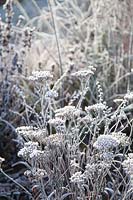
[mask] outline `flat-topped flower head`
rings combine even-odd
[[[129,101],[133,101],[133,92],[129,91],[124,97],[125,100]]]
[[[127,173],[130,175],[130,186],[133,187],[133,153],[129,153],[127,159],[125,160],[124,161],[122,164]]]
[[[119,140],[119,141],[122,146],[126,146],[130,144],[129,139],[128,135],[127,137],[126,134],[127,133],[123,133],[119,131],[120,132],[115,132],[111,133],[112,136]]]
[[[94,104],[90,106],[85,107],[86,112],[89,113],[91,112],[89,111],[102,111],[106,109],[106,105],[103,103],[96,103],[98,104]]]
[[[28,142],[25,143],[23,148],[18,152],[18,156],[21,157],[21,156],[25,159],[29,159],[30,157],[29,158],[30,154],[34,151],[32,150],[37,150],[38,146],[38,143],[36,142],[30,142],[32,141]]]
[[[118,145],[119,147],[120,141],[118,139],[111,135],[100,135],[97,139],[97,140],[93,145],[93,147],[100,151],[107,151],[111,149],[116,148]]]
[[[50,100],[54,99],[58,97],[58,93],[56,91],[50,90],[45,93],[45,98],[46,100]]]
[[[43,144],[47,146],[56,147],[54,146],[59,147],[61,147],[63,144],[64,139],[63,135],[57,133],[55,134],[49,135],[49,136],[44,138],[42,141]]]
[[[22,126],[17,128],[16,129],[17,133],[27,140],[33,140],[31,141],[41,142],[41,141],[47,134],[45,129],[39,129],[35,127],[31,126]]]
[[[30,75],[28,79],[34,81],[40,80],[49,81],[53,79],[53,75],[49,72],[51,71],[34,71],[33,70],[32,75],[31,77]]]
[[[92,75],[94,75],[94,71],[96,71],[94,69],[96,68],[91,68],[87,70],[82,70],[72,73],[72,76],[77,78],[81,80],[83,79],[87,79]]]
[[[84,173],[83,175],[81,171],[74,173],[70,178],[70,182],[73,183],[77,184],[75,183],[80,184],[84,183],[85,178]]]
[[[37,129],[38,128],[36,128],[32,126],[21,126],[16,128],[17,133],[21,135],[22,136],[32,133],[33,131]]]
[[[65,107],[55,110],[55,117],[59,118],[63,118],[64,119],[65,118],[70,119],[74,117],[78,117],[80,115],[81,111],[82,110],[78,109],[74,106],[65,106]]]
[[[58,117],[54,119],[51,119],[47,122],[50,122],[48,123],[55,127],[56,131],[59,133],[63,133],[65,130],[65,120],[62,119]]]

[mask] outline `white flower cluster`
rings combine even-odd
[[[50,90],[46,92],[45,95],[45,99],[48,101],[52,99],[54,99],[58,97],[58,93],[56,91]]]
[[[37,180],[41,180],[47,173],[44,169],[37,168],[33,168],[32,172],[31,170],[26,170],[24,173],[24,175],[30,178],[33,177]]]
[[[112,152],[104,152],[100,154],[100,159],[101,159],[107,163],[111,163],[113,161],[114,155]]]
[[[98,104],[94,104],[90,106],[85,107],[86,112],[89,113],[91,111],[102,111],[106,109],[106,105],[102,103],[96,103]]]
[[[55,110],[55,117],[64,119],[64,118],[68,119],[72,119],[74,117],[78,117],[80,115],[81,111],[82,110],[78,109],[74,106],[68,106],[70,105],[66,106],[62,108]]]
[[[27,132],[30,133],[34,130],[38,129],[32,126],[19,126],[21,127],[17,127],[16,130],[18,134],[23,135],[23,136],[27,134]]]
[[[80,184],[84,183],[85,179],[84,173],[83,175],[81,171],[78,172],[76,172],[70,177],[70,181],[71,183]]]
[[[120,144],[120,141],[118,139],[111,135],[100,135],[97,139],[97,140],[93,145],[93,147],[100,151],[107,151],[116,147]]]
[[[88,70],[82,70],[72,73],[72,76],[75,77],[76,77],[82,80],[83,79],[87,79],[92,75],[94,75],[95,69],[96,71],[95,67],[91,66],[90,65]]]
[[[123,164],[122,162],[123,166],[127,172],[130,176],[131,185],[133,188],[133,153],[129,153],[127,158],[128,159],[124,160]]]
[[[86,168],[84,174],[87,176],[85,177],[89,177],[91,179],[94,177],[96,169],[96,165],[94,164],[90,164],[88,163],[85,168]]]
[[[53,75],[49,72],[51,71],[33,71],[31,76],[29,76],[28,80],[37,81],[38,80],[42,80],[46,81],[51,80],[53,79]]]
[[[32,142],[30,141],[25,143],[23,148],[18,152],[18,156],[21,157],[21,155],[24,159],[28,160],[30,158],[30,154],[32,154],[33,150],[37,150],[38,146],[38,143],[36,142]]]
[[[23,137],[27,140],[29,140],[41,142],[41,141],[46,135],[46,130],[44,129],[39,129],[35,127],[31,126],[23,126],[16,128],[17,133]]]
[[[44,138],[42,141],[43,144],[47,146],[50,146],[53,147],[51,146],[56,147],[54,146],[58,147],[61,147],[63,144],[64,138],[63,140],[63,135],[59,134],[55,133],[57,134],[48,135],[50,136]]]
[[[126,134],[127,133],[123,133],[119,131],[120,132],[115,132],[111,133],[112,136],[119,140],[119,141],[122,146],[126,146],[130,144],[129,139],[128,135],[127,137]]]
[[[65,130],[65,120],[62,119],[57,117],[58,118],[52,119],[51,119],[47,122],[50,122],[48,123],[54,126],[58,134],[59,133],[63,133]]]
[[[98,104],[94,104],[90,106],[85,107],[86,112],[89,113],[92,111],[96,111],[95,112],[106,110],[106,105],[102,103],[96,103]]]
[[[133,92],[131,92],[129,91],[124,97],[125,100],[129,101],[133,101]]]
[[[35,161],[43,160],[44,151],[43,151],[36,149],[32,149],[34,150],[30,153],[29,157],[32,159],[37,160]]]

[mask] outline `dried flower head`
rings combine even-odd
[[[133,101],[133,92],[129,91],[128,92],[124,97],[125,100],[129,101]]]
[[[111,133],[112,136],[119,140],[119,141],[122,146],[126,146],[130,144],[129,139],[128,135],[127,137],[126,134],[127,133],[123,133],[119,131],[120,132],[115,132]]]
[[[65,130],[65,120],[62,119],[57,117],[58,118],[52,119],[51,119],[47,122],[50,122],[48,123],[55,127],[56,131],[59,133],[63,133]]]
[[[78,109],[74,106],[65,106],[65,107],[55,110],[55,117],[64,119],[64,118],[68,119],[72,119],[74,117],[78,117],[80,115],[81,111],[82,110]]]
[[[97,140],[93,145],[93,147],[99,150],[100,151],[107,151],[111,149],[116,148],[120,143],[120,141],[118,139],[111,135],[100,135],[97,139]]]
[[[45,95],[45,99],[49,101],[49,100],[54,99],[58,97],[58,93],[56,91],[50,90],[46,92]]]
[[[31,77],[30,75],[28,79],[34,81],[42,80],[45,81],[49,81],[53,79],[53,75],[49,72],[51,71],[34,71],[33,70],[32,75]]]
[[[31,126],[22,126],[17,128],[16,129],[17,133],[23,137],[27,140],[30,140],[34,141],[41,142],[41,141],[46,135],[46,130],[44,129],[39,129],[35,127]]]
[[[88,112],[86,113],[90,113],[92,111],[102,111],[106,109],[106,105],[102,103],[96,103],[98,104],[94,104],[90,106],[86,107],[85,106],[85,110]]]
[[[130,184],[132,188],[133,186],[133,153],[129,153],[127,158],[128,159],[124,160],[123,164],[122,162],[123,166],[128,174],[130,175]]]
[[[94,69],[96,68],[91,68],[87,70],[82,70],[72,73],[72,76],[80,79],[80,80],[84,80],[88,79],[91,75],[94,75],[94,71],[96,71]]]
[[[64,138],[62,134],[55,133],[57,134],[53,134],[49,136],[44,138],[42,141],[43,144],[47,146],[52,146],[50,147],[54,146],[53,147],[57,146],[55,147],[60,147],[64,144],[63,143]]]
[[[30,157],[29,158],[30,154],[34,151],[32,150],[37,150],[38,146],[38,143],[36,142],[30,142],[32,141],[28,142],[25,143],[23,148],[18,152],[18,156],[21,157],[21,155],[24,159],[28,160]]]
[[[75,173],[70,177],[70,181],[71,183],[80,184],[84,183],[85,179],[84,173],[83,175],[81,171],[80,171]]]

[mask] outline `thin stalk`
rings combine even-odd
[[[57,34],[56,24],[53,11],[52,7],[51,2],[52,1],[48,0],[48,3],[50,10],[53,23],[55,35],[56,42],[58,51],[59,61],[60,65],[59,63],[60,69],[60,77],[63,73],[62,62],[60,49],[59,42]]]
[[[12,178],[5,173],[1,168],[0,171],[0,172],[10,180],[16,184],[17,185],[28,194],[31,196],[33,195],[25,188],[17,182]]]

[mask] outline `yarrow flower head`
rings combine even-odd
[[[83,173],[87,176],[85,177],[93,178],[95,174],[96,169],[96,165],[94,164],[92,164],[88,163],[85,168],[85,172]]]
[[[37,129],[38,128],[36,128],[32,126],[19,126],[21,127],[17,127],[16,130],[19,135],[24,136],[25,136],[32,133],[33,131]]]
[[[120,143],[120,141],[118,139],[111,135],[100,135],[97,139],[97,140],[93,145],[93,147],[100,151],[107,151],[111,149],[116,148]]]
[[[80,184],[84,183],[85,179],[84,173],[83,175],[81,171],[80,171],[78,172],[77,172],[70,177],[70,179],[71,183],[75,183]]]
[[[45,99],[48,100],[54,99],[58,97],[58,93],[56,91],[50,90],[46,92],[45,95]]]
[[[112,136],[119,140],[119,141],[122,146],[126,146],[130,144],[129,139],[128,135],[127,137],[126,134],[127,133],[123,133],[119,131],[120,132],[115,132],[111,133]]]
[[[100,153],[100,159],[101,159],[107,163],[111,163],[113,161],[114,155],[112,152],[102,152],[104,153]]]
[[[86,70],[82,70],[72,73],[72,76],[75,77],[79,78],[80,80],[84,80],[89,78],[90,76],[94,74],[95,68],[91,66],[90,69]]]
[[[133,92],[129,91],[124,97],[125,100],[129,101],[133,101]]]
[[[47,122],[50,122],[48,123],[55,127],[56,131],[59,133],[63,133],[65,130],[65,120],[64,120],[60,118],[54,118],[56,119],[51,119]]]
[[[32,141],[28,142],[25,143],[23,148],[18,152],[18,156],[21,157],[21,156],[25,159],[29,159],[30,155],[31,153],[32,155],[33,150],[37,150],[38,146],[38,143],[36,142],[30,142]]]
[[[78,109],[74,106],[65,106],[65,107],[55,110],[55,117],[65,119],[63,118],[70,119],[74,117],[78,117],[80,115],[81,111],[82,110]]]
[[[31,77],[30,75],[28,79],[33,81],[40,80],[48,81],[53,79],[53,75],[49,72],[51,71],[34,71],[33,70],[32,75]]]
[[[102,103],[98,103],[87,107],[85,107],[85,109],[87,113],[90,113],[90,111],[100,111],[98,110],[102,111],[106,109],[106,105]]]
[[[128,159],[124,160],[123,164],[122,162],[123,166],[128,174],[130,175],[130,184],[132,188],[133,186],[133,153],[129,153],[127,158]]]
[[[47,172],[43,169],[37,168],[34,169],[34,167],[32,171],[30,170],[26,170],[24,173],[24,175],[30,178],[33,177],[37,180],[41,180],[46,174],[47,176]]]
[[[47,146],[56,147],[54,146],[58,147],[61,147],[63,143],[63,139],[64,141],[63,136],[64,135],[59,134],[55,133],[57,134],[48,135],[50,136],[44,138],[42,141],[43,144]]]
[[[23,126],[16,128],[17,133],[21,136],[25,138],[26,140],[30,140],[34,141],[41,142],[41,141],[46,135],[46,130],[44,129],[39,129],[35,127],[31,126]]]

